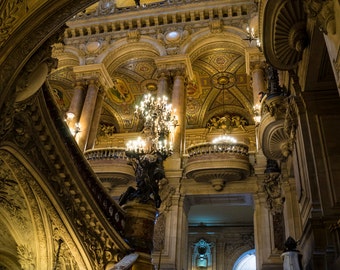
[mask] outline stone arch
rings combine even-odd
[[[223,32],[217,33],[211,33],[209,29],[199,31],[191,35],[189,40],[188,38],[181,46],[181,53],[188,54],[193,63],[201,53],[212,48],[216,48],[220,47],[224,48],[228,48],[228,50],[243,54],[247,44],[245,42],[242,38],[244,34],[243,30],[233,27],[225,27]]]
[[[212,76],[217,73],[223,73],[236,74],[245,68],[245,59],[244,55],[245,49],[248,45],[242,38],[245,34],[243,30],[239,28],[228,26],[224,26],[219,33],[213,33],[208,29],[203,30],[193,34],[182,44],[181,51],[189,56],[193,71],[204,70],[208,76]],[[199,127],[204,127],[204,124],[209,118],[207,114],[211,115],[210,107],[221,92],[212,84],[204,103],[202,104],[197,118],[201,120],[197,123]],[[247,119],[252,112],[252,107],[249,100],[239,88],[233,87],[231,92],[244,108],[238,108],[234,107],[229,109],[241,111]],[[214,55],[219,53],[229,61],[224,70],[216,70],[216,67],[199,60],[209,53],[211,55],[212,51]],[[228,57],[224,54],[228,52]],[[220,109],[216,108],[214,112]]]
[[[57,247],[57,242],[61,237],[64,243],[61,254],[67,254],[68,263],[72,263],[82,269],[92,269],[91,264],[82,250],[81,244],[74,235],[69,234],[68,229],[70,225],[67,221],[65,216],[45,184],[44,181],[31,165],[27,162],[24,154],[13,147],[9,146],[5,146],[0,149],[1,156],[0,160],[1,164],[0,169],[0,181],[7,186],[7,194],[2,193],[3,198],[2,203],[7,200],[7,207],[1,207],[0,212],[0,216],[7,216],[7,224],[3,222],[0,225],[5,226],[5,232],[7,229],[11,242],[5,244],[16,247],[16,251],[12,250],[11,254],[3,252],[4,247],[0,247],[0,257],[5,257],[12,265],[19,264],[22,269],[52,269],[55,262]],[[15,188],[11,195],[9,187]]]
[[[96,63],[104,63],[105,66],[109,66],[113,62],[119,63],[116,58],[120,58],[123,55],[136,53],[134,52],[139,51],[148,51],[158,56],[162,56],[166,55],[166,51],[163,45],[157,40],[150,37],[142,37],[136,42],[132,42],[134,41],[129,42],[128,40],[124,39],[119,40],[107,48],[105,50],[102,54],[98,55],[96,59]]]
[[[250,250],[254,248],[253,247],[249,245],[244,245],[239,247],[234,250],[233,250],[232,254],[229,254],[227,262],[228,262],[227,265],[226,269],[228,270],[232,270],[235,263],[241,255]]]

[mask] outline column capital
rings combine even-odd
[[[85,90],[86,80],[82,79],[78,80],[77,80],[73,83],[74,89]]]
[[[188,55],[166,55],[168,56],[163,56],[155,59],[155,63],[158,69],[161,70],[166,70],[171,72],[181,70],[182,73],[184,71],[191,81],[192,80],[194,79],[194,76],[192,68],[190,59]]]
[[[265,58],[262,52],[256,47],[249,47],[245,49],[245,53],[246,71],[247,75],[251,75],[251,72],[254,67],[259,68],[264,68],[265,66]]]
[[[158,70],[157,74],[157,78],[160,79],[162,78],[166,78],[170,76],[170,71],[166,69],[162,69]]]
[[[89,65],[77,66],[73,67],[73,73],[74,71],[76,77],[76,81],[87,80],[85,81],[98,80],[101,86],[103,86],[105,90],[114,86],[114,84],[104,64],[100,63],[101,64],[93,64]]]

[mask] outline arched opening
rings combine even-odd
[[[255,249],[253,249],[245,252],[237,259],[233,267],[233,270],[256,270],[256,262]]]

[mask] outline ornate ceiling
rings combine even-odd
[[[133,22],[126,26],[127,30],[118,35],[113,28],[109,31],[105,23],[110,20],[112,25],[116,24],[114,15],[104,17],[94,16],[94,5],[88,12],[89,16],[96,17],[100,34],[85,34],[88,22],[79,15],[80,20],[74,20],[69,23],[70,30],[65,31],[65,46],[55,46],[54,52],[59,61],[59,68],[49,78],[61,110],[66,111],[70,103],[74,78],[71,67],[83,64],[103,63],[110,77],[113,86],[105,87],[106,96],[101,117],[101,124],[114,125],[115,133],[140,131],[141,127],[134,115],[134,108],[146,92],[156,93],[159,74],[164,71],[157,61],[165,56],[170,59],[179,55],[187,57],[190,63],[186,68],[187,75],[186,86],[187,93],[186,104],[186,112],[187,128],[205,128],[212,117],[232,116],[236,115],[245,120],[246,124],[253,124],[252,115],[253,95],[246,69],[244,53],[247,47],[254,45],[246,39],[247,35],[245,30],[253,16],[250,12],[256,8],[249,3],[247,9],[237,6],[241,12],[233,14],[222,21],[208,17],[203,17],[195,24],[191,22],[185,23],[172,23],[155,26],[150,26],[138,31],[133,29]],[[226,3],[224,7],[216,7],[216,11],[233,10],[233,5]],[[169,96],[171,97],[172,78],[170,73],[168,84],[169,88]],[[209,12],[209,8],[214,12],[213,8],[201,7],[197,12]],[[168,17],[176,13],[176,9],[168,12]],[[74,35],[77,31],[82,32],[84,36]],[[125,21],[129,23],[129,17],[119,24],[125,25]],[[182,15],[187,19],[190,13]]]

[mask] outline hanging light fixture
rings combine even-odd
[[[145,154],[157,152],[161,153],[165,158],[171,155],[173,150],[173,138],[172,134],[178,122],[177,118],[171,104],[168,104],[168,98],[164,96],[161,98],[156,98],[149,94],[143,97],[143,99],[139,106],[136,106],[135,115],[139,118],[144,119],[144,127],[142,133],[143,138],[140,137],[136,140],[130,141],[126,144],[128,154]]]

